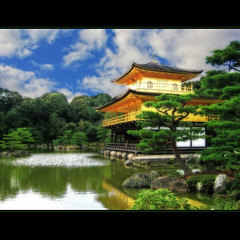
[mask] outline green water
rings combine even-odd
[[[146,168],[138,167],[125,167],[123,160],[112,161],[108,159],[97,157],[92,153],[37,153],[28,157],[12,158],[0,158],[0,210],[124,210],[129,209],[135,197],[138,190],[123,189],[121,186],[124,180],[135,173],[143,171],[146,172],[156,170],[161,174],[166,174],[170,169],[165,168],[167,166]],[[189,197],[202,201],[196,194]]]

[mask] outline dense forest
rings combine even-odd
[[[0,147],[5,148],[11,148],[11,146],[7,146],[6,143],[11,138],[13,142],[18,140],[16,133],[20,133],[19,135],[30,132],[33,138],[26,139],[26,134],[25,137],[25,142],[39,144],[43,143],[68,144],[75,144],[80,141],[82,143],[89,143],[97,141],[104,141],[107,136],[106,131],[100,124],[103,118],[104,113],[98,112],[94,109],[94,107],[106,104],[113,99],[110,95],[101,93],[91,97],[87,96],[76,96],[69,104],[65,95],[58,92],[47,93],[40,97],[34,98],[23,97],[19,93],[0,88]],[[21,148],[21,144],[19,146],[15,148]]]

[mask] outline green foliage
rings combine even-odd
[[[222,99],[226,99],[228,96],[226,92],[224,92],[224,88],[227,87],[231,86],[233,87],[237,86],[240,82],[240,73],[227,73],[221,70],[222,71],[217,71],[213,70],[215,71],[208,71],[206,76],[202,77],[200,82],[201,84],[201,95],[203,95],[209,97],[217,98]],[[235,93],[240,91],[235,89]]]
[[[98,138],[98,126],[100,125],[103,118],[103,113],[95,111],[94,107],[105,104],[111,101],[113,99],[107,94],[100,94],[91,97],[85,96],[76,96],[69,104],[66,97],[62,93],[54,92],[45,94],[41,97],[32,99],[30,98],[22,97],[19,93],[0,88],[0,141],[5,133],[6,135],[10,129],[14,129],[26,127],[29,128],[36,141],[35,143],[51,143],[54,139],[54,144],[62,142],[62,138],[66,130],[70,130],[73,132],[78,132],[80,131],[85,133],[88,142],[101,141],[105,138],[104,133],[100,133],[101,137]],[[69,141],[64,139],[63,139],[63,141]]]
[[[63,135],[58,137],[57,139],[53,140],[53,144],[56,145],[67,145],[71,144],[81,146],[84,144],[86,144],[88,141],[85,133],[81,131],[74,132],[70,130],[65,130],[63,133]]]
[[[188,199],[180,198],[176,197],[174,193],[167,189],[161,189],[157,190],[149,189],[142,189],[137,195],[137,199],[134,204],[131,208],[131,210],[188,210],[190,209],[190,205],[187,200]]]
[[[190,122],[183,122],[181,121],[190,114],[199,114],[199,108],[202,107],[198,105],[194,106],[188,105],[186,104],[197,96],[193,94],[181,95],[175,95],[163,94],[155,97],[157,101],[149,101],[144,103],[145,106],[155,108],[158,112],[148,111],[144,111],[137,116],[137,117],[141,119],[138,124],[141,128],[140,130],[132,130],[128,131],[128,133],[140,139],[140,143],[136,146],[141,149],[143,153],[149,154],[163,149],[167,147],[171,147],[175,155],[177,161],[179,162],[186,174],[192,172],[181,158],[177,148],[177,141],[185,141],[189,139],[198,139],[203,132],[202,128],[198,127],[193,127],[193,124]]]
[[[19,93],[14,91],[10,91],[7,89],[0,88],[0,107],[1,111],[5,113],[11,108],[19,104],[20,104],[23,99],[23,98]]]
[[[217,66],[224,65],[228,66],[228,67],[230,71],[232,69],[236,71],[240,71],[239,66],[240,68],[240,60],[239,62],[240,56],[240,42],[238,41],[231,41],[229,45],[224,49],[217,49],[212,51],[212,56],[210,56],[206,57],[206,63],[209,63],[214,66],[217,65]]]
[[[207,129],[209,129],[211,133],[209,142],[211,145],[209,148],[203,151],[200,160],[205,165],[210,162],[214,164],[222,169],[232,169],[239,165],[240,155],[240,120],[239,122],[240,116],[239,106],[240,102],[240,95],[237,95],[228,100],[223,103],[219,104],[215,104],[209,107],[204,107],[203,110],[208,114],[219,114],[221,121],[212,121],[207,123]]]
[[[27,144],[32,143],[35,141],[29,129],[27,128],[18,128],[16,129],[11,131],[11,129],[8,134],[4,134],[2,140],[0,140],[0,147],[4,149],[27,149]]]
[[[236,173],[238,174],[235,174],[234,179],[228,182],[226,186],[227,188],[227,192],[229,196],[236,200],[240,200],[240,173]]]
[[[229,195],[219,194],[214,194],[212,199],[212,203],[209,207],[209,209],[218,210],[240,210],[240,202],[238,201],[237,201]]]
[[[143,153],[149,154],[164,148],[166,143],[166,140],[168,136],[166,132],[166,130],[153,131],[146,129],[142,129],[138,130],[129,130],[128,133],[142,140],[140,142],[137,146],[138,148],[142,150]]]
[[[196,186],[198,182],[201,182],[203,186],[204,192],[208,193],[212,193],[213,192],[213,188],[214,182],[216,178],[216,175],[211,174],[208,174],[204,175],[200,175],[192,176],[187,179],[188,189],[191,191],[196,191],[197,189],[198,188]]]
[[[101,125],[97,127],[97,135],[98,141],[105,143],[110,143],[111,139],[110,138],[111,130],[103,127]]]
[[[77,132],[73,133],[71,140],[71,144],[78,145],[78,146],[82,146],[82,145],[87,143],[88,141],[85,133],[83,132]]]
[[[72,134],[73,134],[71,130],[66,130],[66,132],[65,130],[61,139],[62,143],[63,144],[70,144],[71,142]]]
[[[169,172],[168,175],[168,176],[172,177],[181,178],[182,176],[181,172],[180,172],[176,170],[173,170]]]
[[[227,64],[228,68],[239,72],[226,73],[225,71],[213,71],[207,72],[207,76],[201,79],[201,88],[204,95],[209,96],[216,97],[220,99],[225,99],[225,101],[221,103],[203,107],[202,112],[208,115],[214,114],[220,116],[220,121],[211,121],[207,123],[208,141],[210,145],[207,149],[202,152],[200,160],[202,164],[206,166],[212,163],[217,168],[221,170],[235,170],[240,168],[240,130],[240,112],[239,108],[240,100],[240,75],[239,71],[240,57],[240,43],[236,41],[232,41],[224,50],[214,50],[212,56],[206,57],[207,63],[214,65],[223,66]]]

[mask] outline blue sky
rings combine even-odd
[[[85,94],[91,96],[100,93],[108,93],[112,96],[116,96],[126,91],[125,87],[115,85],[110,81],[125,73],[130,67],[132,62],[141,63],[146,63],[156,58],[160,63],[188,69],[204,69],[203,76],[206,70],[212,69],[211,65],[205,64],[205,57],[210,55],[212,50],[225,48],[233,40],[240,40],[240,29],[0,29],[0,87],[8,89],[12,91],[17,91],[21,94],[32,98],[41,96],[45,93],[55,91],[59,91],[66,95],[69,101],[76,96]]]

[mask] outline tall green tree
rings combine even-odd
[[[219,66],[223,66],[223,65],[228,67],[229,71],[232,70],[239,72],[240,72],[240,42],[238,41],[231,41],[229,45],[226,48],[222,49],[216,49],[212,51],[212,55],[206,57],[206,63],[208,63],[214,66],[216,65]]]
[[[236,72],[230,73],[225,72],[224,70],[220,70],[216,71],[217,70],[211,70],[213,71],[208,71],[206,76],[202,77],[200,81],[201,87],[198,91],[198,93],[204,96],[216,98],[221,99],[226,99],[227,96],[226,96],[224,91],[225,87],[230,87],[234,88],[238,86],[238,90],[239,89],[240,79],[240,73]]]
[[[240,131],[239,133],[240,125],[240,112],[239,108],[240,100],[240,45],[238,41],[233,41],[224,49],[217,49],[213,51],[211,56],[206,56],[206,62],[214,66],[228,66],[228,69],[234,71],[230,73],[223,70],[213,71],[206,77],[201,80],[201,86],[204,93],[218,93],[214,95],[226,101],[201,108],[207,114],[216,114],[220,116],[220,120],[207,123],[208,132],[209,132],[208,138],[211,145],[207,149],[202,152],[201,159],[202,162],[208,169],[210,165],[212,169],[218,168],[223,169],[232,169],[239,168],[240,160]]]
[[[217,167],[221,169],[235,169],[240,163],[240,108],[239,110],[240,102],[240,94],[236,95],[223,103],[219,104],[215,104],[209,107],[203,107],[202,110],[207,114],[218,114],[221,120],[217,121],[208,122],[207,127],[209,130],[209,135],[208,137],[211,145],[207,149],[203,151],[200,159],[206,167],[211,166],[212,171],[217,168]]]
[[[187,103],[197,96],[191,94],[185,95],[173,95],[163,94],[156,97],[156,101],[150,101],[143,103],[147,107],[154,108],[157,112],[149,111],[144,111],[137,116],[142,121],[138,121],[141,128],[140,130],[129,130],[128,133],[139,138],[141,142],[137,145],[141,149],[146,153],[150,153],[167,147],[171,147],[177,161],[180,165],[186,174],[190,174],[191,170],[186,164],[184,159],[181,158],[177,145],[177,141],[185,141],[191,139],[195,139],[199,138],[203,131],[201,127],[193,127],[193,124],[190,122],[182,122],[189,114],[197,114],[200,107],[199,105],[193,106]]]
[[[85,144],[89,143],[88,142],[86,135],[84,132],[78,131],[80,132],[77,132],[73,133],[71,140],[71,144],[77,145],[81,147]]]
[[[0,88],[0,107],[1,111],[5,113],[11,109],[13,107],[19,104],[23,99],[23,98],[18,92],[12,91],[11,91],[7,89]]]
[[[111,139],[110,137],[111,133],[111,130],[104,127],[100,125],[97,128],[97,140],[103,143],[110,143]]]
[[[16,129],[11,131],[7,134],[4,134],[2,140],[0,140],[0,147],[4,149],[9,149],[13,150],[20,149],[27,149],[27,144],[35,142],[34,138],[32,136],[31,131],[27,128],[18,128]]]

